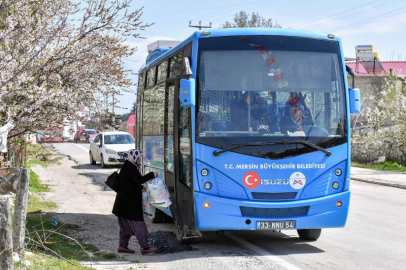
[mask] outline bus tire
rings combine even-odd
[[[320,237],[321,233],[321,229],[304,229],[302,230],[297,230],[299,236],[301,240],[314,241],[315,241]]]

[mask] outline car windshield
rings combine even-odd
[[[114,134],[110,135],[105,135],[104,138],[104,143],[107,144],[135,144],[135,140],[134,139],[131,135],[127,134]]]
[[[199,57],[198,86],[197,141],[209,145],[222,148],[238,143],[265,141],[274,141],[299,138],[317,143],[346,138],[345,123],[346,118],[343,73],[339,52],[339,46],[337,42],[287,37],[223,37],[200,40],[199,46],[200,50]],[[289,145],[284,148],[294,148]]]
[[[94,130],[87,130],[85,131],[89,134],[96,134],[98,133]]]

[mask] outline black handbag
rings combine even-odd
[[[113,191],[118,192],[119,188],[119,182],[118,184],[119,179],[119,169],[111,174],[107,179],[105,182],[105,184],[113,190]]]

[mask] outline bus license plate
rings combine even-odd
[[[295,221],[257,221],[257,227],[258,231],[260,229],[279,230],[284,230],[295,229]]]

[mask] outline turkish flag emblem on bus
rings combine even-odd
[[[259,185],[261,181],[260,182],[260,177],[258,173],[251,171],[252,172],[247,172],[243,177],[243,182],[244,186],[250,189],[254,189],[255,188]]]

